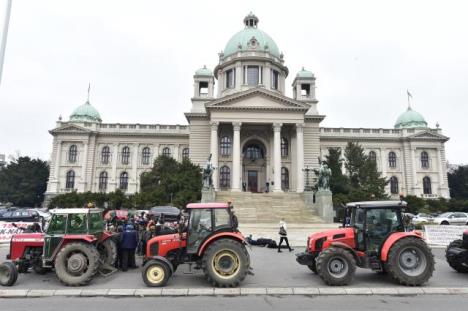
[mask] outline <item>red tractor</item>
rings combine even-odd
[[[451,242],[448,246],[446,250],[446,259],[450,267],[451,267],[456,271],[460,273],[468,273],[468,230],[465,230],[463,233],[462,239],[458,239]]]
[[[371,201],[346,204],[343,228],[312,234],[308,238],[306,251],[297,255],[298,264],[306,265],[315,273],[319,275],[326,284],[336,286],[350,284],[355,274],[356,266],[363,268],[369,268],[378,272],[388,273],[394,280],[403,285],[417,286],[427,282],[434,272],[434,256],[418,231],[407,231],[403,220],[402,209],[406,207],[406,202],[400,201]]]
[[[30,267],[38,274],[45,274],[53,268],[60,281],[69,286],[78,286],[87,284],[99,270],[113,271],[112,265],[115,261],[117,252],[115,242],[110,238],[112,233],[104,231],[104,224],[101,210],[95,209],[81,208],[77,209],[58,209],[52,210],[52,217],[45,233],[24,233],[13,235],[10,244],[10,251],[6,258],[11,260],[0,265],[0,284],[4,286],[12,286],[16,281],[19,273],[26,273]]]
[[[142,277],[147,286],[154,287],[161,287],[166,285],[169,279],[180,264],[194,264],[196,269],[202,269],[209,283],[218,287],[234,287],[239,285],[251,271],[249,254],[246,248],[246,242],[244,236],[237,230],[237,219],[232,210],[232,205],[225,203],[192,203],[187,205],[188,220],[180,220],[179,233],[156,236],[148,241],[143,264]]]

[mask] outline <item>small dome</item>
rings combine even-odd
[[[258,19],[252,12],[244,18],[245,28],[234,35],[227,43],[223,52],[225,56],[229,55],[234,54],[239,51],[263,51],[268,52],[272,55],[276,57],[281,58],[279,50],[276,44],[272,38],[267,34],[261,30],[257,28]]]
[[[427,127],[427,123],[424,118],[421,114],[411,109],[411,107],[408,107],[407,111],[400,115],[397,120],[395,124],[395,128],[419,128],[423,127],[423,128]]]
[[[298,78],[314,78],[314,74],[310,71],[304,69],[304,67],[302,67],[301,71],[298,72],[296,76]]]
[[[198,69],[195,73],[195,75],[200,76],[213,76],[213,72],[205,66],[202,68]]]
[[[76,108],[70,116],[70,121],[75,122],[102,122],[101,116],[100,115],[98,111],[87,101],[86,103]]]

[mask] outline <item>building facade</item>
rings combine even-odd
[[[283,55],[271,37],[258,28],[258,18],[251,13],[244,18],[244,28],[233,36],[219,55],[219,62],[213,71],[205,67],[195,71],[191,109],[186,113],[187,125],[103,123],[98,112],[88,101],[73,112],[68,121],[59,120],[50,133],[54,136],[47,193],[48,197],[71,191],[111,192],[120,189],[128,194],[138,192],[140,175],[150,170],[155,158],[161,154],[180,160],[186,157],[202,167],[211,153],[215,168],[214,183],[216,190],[263,192],[267,191],[280,192],[286,191],[303,192],[306,184],[305,169],[319,168],[318,157],[325,157],[330,147],[339,147],[343,150],[348,142],[357,140],[376,163],[379,170],[389,180],[388,191],[391,195],[410,194],[426,198],[449,197],[444,143],[449,139],[437,128],[429,128],[423,117],[409,107],[397,120],[393,128],[329,128],[319,126],[325,116],[320,114],[315,91],[316,76],[303,68],[295,75],[292,83],[293,97],[285,96],[286,80],[290,71],[285,65]]]

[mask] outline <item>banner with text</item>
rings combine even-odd
[[[20,228],[22,228],[26,229],[28,225],[32,225],[34,223],[22,222],[15,223],[16,227],[14,226],[12,222],[0,222],[0,243],[9,243],[11,239],[11,237],[15,234],[21,233],[24,231]]]
[[[457,239],[462,239],[463,231],[468,230],[468,226],[462,226],[440,225],[424,225],[427,243],[433,245],[437,245],[448,246],[450,242],[451,242]]]

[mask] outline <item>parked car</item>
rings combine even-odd
[[[432,223],[434,219],[434,217],[428,214],[424,213],[420,213],[418,214],[412,218],[412,221],[413,225],[419,225],[425,223]]]
[[[467,213],[459,212],[447,212],[438,216],[433,219],[433,223],[443,225],[468,225],[468,215]]]
[[[40,222],[40,217],[37,211],[30,209],[17,209],[13,210],[10,210],[1,215],[0,216],[0,221],[15,222]]]

